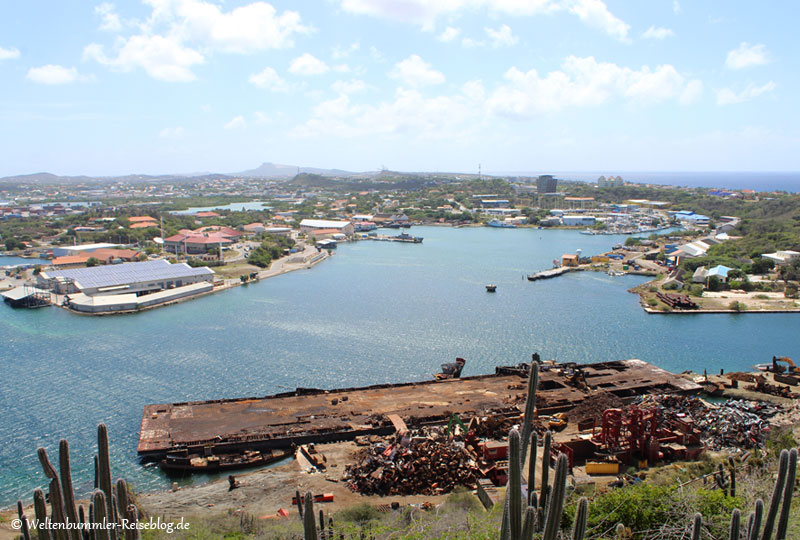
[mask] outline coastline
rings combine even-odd
[[[244,285],[248,285],[252,283],[298,270],[305,269],[310,269],[331,256],[326,250],[318,252],[315,248],[309,246],[301,255],[308,253],[312,255],[308,260],[292,264],[291,259],[298,257],[297,253],[272,261],[269,268],[258,272],[258,279],[246,282],[236,279],[225,279],[221,285],[215,287],[210,291],[205,292],[136,310],[91,313],[74,310],[63,304],[63,295],[50,295],[55,297],[51,304],[67,311],[72,314],[91,317],[120,315],[140,313],[189,301]]]

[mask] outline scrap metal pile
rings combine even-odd
[[[638,398],[635,402],[642,405],[658,404],[666,415],[685,420],[693,420],[694,424],[702,433],[701,439],[708,449],[714,450],[725,449],[750,449],[763,447],[770,424],[769,419],[783,410],[778,406],[762,402],[741,400],[730,400],[718,405],[710,405],[698,397],[677,395],[649,395]]]
[[[461,484],[474,489],[479,473],[478,464],[462,442],[448,437],[443,429],[431,428],[393,439],[389,438],[382,442],[375,443],[361,451],[356,464],[347,467],[343,477],[352,491],[364,494],[393,495],[435,495],[449,492]]]

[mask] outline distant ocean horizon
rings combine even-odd
[[[589,171],[575,172],[566,171],[518,172],[502,173],[503,175],[536,176],[543,174],[551,174],[558,179],[587,182],[594,182],[601,176],[621,176],[624,181],[632,183],[669,185],[682,187],[728,189],[736,190],[749,189],[757,191],[783,191],[795,193],[800,192],[800,171],[772,172],[668,172],[616,171],[610,170],[594,172]]]

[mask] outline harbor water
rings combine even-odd
[[[552,260],[581,248],[583,256],[603,252],[626,237],[580,235],[577,231],[525,229],[416,227],[409,232],[425,238],[422,244],[365,241],[340,245],[334,256],[317,266],[176,305],[132,315],[101,317],[79,317],[60,309],[16,310],[0,305],[0,362],[6,375],[0,420],[4,444],[0,446],[0,506],[8,506],[21,497],[29,501],[34,487],[47,485],[36,457],[36,448],[43,445],[55,457],[60,437],[70,440],[74,480],[79,492],[91,491],[96,424],[104,421],[109,427],[115,477],[127,477],[139,491],[167,488],[170,481],[155,468],[140,466],[136,453],[139,425],[144,404],[266,395],[300,387],[332,388],[430,379],[441,364],[460,356],[467,359],[464,375],[492,373],[495,365],[527,362],[534,351],[545,359],[584,362],[639,358],[674,372],[747,370],[774,355],[800,358],[796,314],[722,315],[646,315],[628,289],[646,280],[640,276],[612,277],[603,273],[575,272],[550,280],[528,282],[525,274],[550,268]],[[487,294],[485,284],[497,284],[497,293]]]

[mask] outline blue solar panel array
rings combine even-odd
[[[62,277],[76,281],[83,288],[97,288],[117,286],[143,282],[150,282],[179,279],[192,276],[213,275],[213,271],[206,267],[193,268],[183,263],[177,264],[171,264],[163,259],[154,261],[136,262],[120,264],[44,272],[48,278]]]

